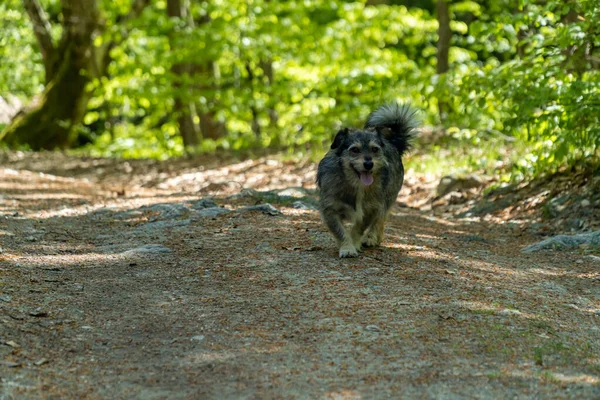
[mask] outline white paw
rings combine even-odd
[[[351,244],[345,244],[340,248],[339,253],[339,257],[341,258],[356,257],[358,256],[358,252],[355,246]]]

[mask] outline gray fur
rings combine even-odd
[[[352,257],[357,255],[362,245],[369,246],[379,245],[382,239],[385,220],[390,209],[395,202],[403,183],[404,171],[401,156],[408,148],[417,123],[414,118],[415,112],[412,108],[391,103],[379,108],[370,115],[365,128],[360,130],[343,129],[338,132],[328,152],[318,165],[317,182],[320,192],[320,211],[323,220],[340,245],[340,257]],[[365,185],[361,180],[361,173],[367,173],[373,177],[371,185]],[[366,170],[361,166],[371,159],[374,164],[373,170]],[[353,147],[357,147],[361,150],[352,152]],[[347,227],[344,222],[351,222]]]
[[[417,118],[417,110],[413,108],[408,104],[400,105],[394,102],[392,102],[381,106],[370,114],[365,125],[365,129],[372,128],[378,129],[385,128],[389,128],[393,134],[390,140],[398,150],[401,156],[410,148],[410,141],[414,135],[414,129],[419,126],[419,122]]]

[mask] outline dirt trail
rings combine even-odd
[[[410,178],[389,223],[384,244],[353,259],[338,260],[333,243],[313,208],[314,166],[267,160],[227,163],[217,160],[166,163],[71,159],[53,154],[5,158],[0,170],[0,399],[46,398],[133,399],[263,399],[482,398],[549,398],[600,399],[600,265],[577,251],[522,254],[520,248],[537,240],[517,223],[442,216],[410,208],[410,193],[422,190],[418,177]],[[297,189],[267,194],[249,191],[292,187]],[[273,207],[251,207],[269,202]]]

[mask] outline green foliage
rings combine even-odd
[[[0,96],[10,93],[23,98],[30,97],[40,91],[44,82],[43,73],[44,69],[41,55],[37,47],[35,37],[26,14],[21,10],[21,0],[4,0],[0,5],[0,62]]]
[[[511,14],[507,12],[492,22],[481,21],[472,25],[475,35],[487,35],[492,39],[482,50],[486,52],[496,51],[499,55],[477,63],[480,69],[463,74],[455,70],[450,79],[458,99],[468,98],[469,102],[455,101],[453,122],[462,126],[469,126],[480,129],[496,129],[531,144],[531,152],[515,164],[516,177],[556,169],[565,164],[574,164],[585,159],[598,160],[598,149],[600,145],[600,78],[598,54],[592,51],[600,42],[597,20],[600,15],[600,6],[594,2],[565,3],[557,1],[540,3],[529,1],[518,12]]]
[[[425,157],[417,168],[483,168],[488,170],[511,161],[515,178],[597,158],[600,142],[599,7],[595,1],[574,2],[527,0],[517,3],[508,0],[476,2],[468,0],[451,2],[451,27],[450,72],[436,76],[437,21],[433,13],[435,2],[396,1],[371,7],[363,2],[306,0],[302,2],[258,0],[191,2],[190,19],[168,18],[166,0],[152,1],[137,19],[122,18],[130,12],[131,0],[99,0],[105,27],[94,40],[98,50],[115,40],[107,73],[90,84],[91,98],[80,136],[90,142],[82,150],[97,155],[164,158],[194,151],[242,150],[255,147],[288,148],[291,152],[321,150],[341,125],[360,125],[371,108],[388,100],[409,101],[421,109],[426,124],[439,124],[438,101],[445,103],[448,114],[444,122],[452,141],[436,143],[432,148],[439,156]],[[0,5],[0,61],[0,94],[13,93],[26,98],[40,92],[44,80],[42,61],[32,29],[19,0],[8,0]],[[207,113],[227,127],[225,136],[203,139],[198,149],[184,149],[174,108],[175,97],[197,109],[196,124]],[[58,39],[61,20],[59,0],[41,1],[53,24],[53,35]],[[452,166],[439,162],[443,153],[458,161]],[[176,65],[193,66],[184,74],[173,72]]]

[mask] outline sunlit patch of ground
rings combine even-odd
[[[315,210],[293,208],[292,204],[272,204],[282,214],[242,210],[264,200],[255,196],[228,197],[245,189],[263,190],[286,187],[314,188],[314,164],[283,161],[268,157],[250,161],[220,160],[163,162],[74,159],[51,154],[15,156],[0,169],[0,384],[8,398],[328,398],[340,399],[395,398],[600,398],[599,269],[578,250],[524,255],[520,249],[538,238],[523,231],[524,222],[505,221],[501,216],[460,218],[440,209],[421,210],[421,204],[434,196],[435,180],[411,174],[390,217],[383,246],[363,251],[359,258],[339,260],[335,246]],[[203,216],[196,202],[210,197],[227,213]]]

